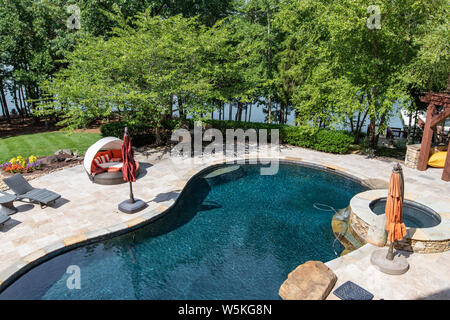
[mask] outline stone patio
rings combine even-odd
[[[128,197],[129,189],[127,184],[112,186],[102,186],[91,183],[81,165],[51,173],[33,180],[29,182],[35,187],[49,189],[63,195],[54,208],[50,207],[42,209],[37,205],[15,202],[16,207],[20,210],[0,229],[0,284],[21,267],[56,249],[104,234],[134,226],[147,220],[163,212],[174,203],[187,182],[194,174],[211,165],[223,161],[221,157],[207,157],[203,161],[183,160],[174,161],[168,152],[161,149],[136,154],[136,160],[140,161],[143,171],[133,187],[135,197],[144,200],[150,207],[139,213],[128,215],[118,211],[117,205]],[[376,274],[367,257],[370,246],[367,245],[357,251],[327,263],[338,276],[337,286],[349,279],[363,286],[377,297],[387,299],[449,298],[450,282],[450,251],[439,254],[416,254],[409,256],[411,269],[405,276],[408,283],[408,290],[398,290],[398,280],[393,281],[391,276],[378,275],[374,278],[367,273]],[[293,161],[302,161],[324,166],[356,177],[363,180],[372,179],[388,181],[394,162],[369,159],[360,155],[335,155],[289,146],[282,146],[279,154],[262,153],[261,158],[278,158]],[[423,172],[404,167],[406,192],[418,194],[425,197],[438,194],[441,198],[441,215],[450,216],[450,184],[440,179],[443,170],[431,168]]]
[[[450,300],[450,250],[443,253],[434,253],[424,254],[401,251],[395,251],[406,257],[409,264],[409,270],[405,273],[401,275],[388,275],[378,270],[370,261],[371,254],[375,250],[380,250],[380,248],[370,244],[367,244],[362,247],[344,256],[325,263],[336,275],[338,279],[334,288],[326,300],[340,300],[332,292],[345,282],[350,280],[374,295],[374,300],[411,300],[415,299],[440,300]]]

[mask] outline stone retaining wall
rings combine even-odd
[[[408,238],[405,238],[401,241],[397,241],[395,244],[395,248],[397,249],[419,253],[437,253],[446,251],[450,249],[450,240],[438,241],[432,241],[428,240],[426,241],[416,240]]]
[[[349,232],[359,241],[365,243],[367,243],[367,234],[368,236],[369,225],[366,223],[352,212],[350,210],[349,225]]]

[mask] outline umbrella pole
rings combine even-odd
[[[393,248],[394,250],[394,242],[391,242],[391,243],[388,250],[386,258],[387,259],[391,261],[394,259]]]
[[[129,182],[130,192],[130,203],[135,203],[135,202],[132,189],[132,182]]]

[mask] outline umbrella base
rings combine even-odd
[[[393,260],[389,260],[386,258],[388,250],[384,249],[380,249],[382,250],[377,250],[372,253],[371,258],[371,263],[379,270],[384,273],[392,275],[399,275],[403,274],[408,271],[409,265],[405,257],[395,253]]]
[[[135,201],[134,203],[130,203],[130,200],[126,200],[120,203],[118,207],[118,209],[122,212],[129,214],[135,213],[139,211],[140,211],[148,206],[145,202],[139,199],[135,199]]]

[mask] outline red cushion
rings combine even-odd
[[[99,167],[97,165],[95,159],[99,159],[101,163],[108,162],[103,160],[106,160],[106,156],[108,157],[108,161],[112,158],[112,154],[111,150],[106,150],[108,151],[97,152],[96,155],[95,155],[91,165],[91,174],[94,174]]]
[[[108,173],[109,172],[118,172],[122,170],[122,168],[121,168],[110,167],[106,169]]]
[[[111,158],[122,158],[122,152],[119,148],[119,150],[109,150],[111,153]]]

